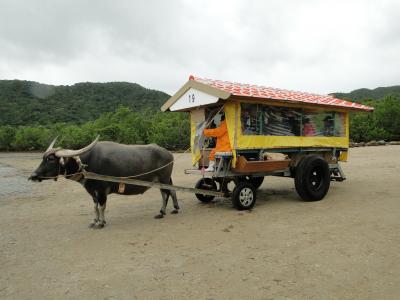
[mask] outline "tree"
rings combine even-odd
[[[15,140],[12,147],[16,150],[41,150],[45,149],[49,142],[51,138],[51,130],[48,129],[41,126],[36,127],[21,127],[17,129],[15,136]]]
[[[4,150],[8,151],[13,149],[13,144],[15,140],[16,129],[10,126],[4,126],[0,127],[0,150]]]
[[[149,133],[149,138],[150,142],[159,144],[159,145],[171,150],[186,149],[190,146],[190,122],[187,114],[183,113],[158,113],[154,118]]]
[[[351,114],[350,121],[350,138],[356,142],[360,141],[381,140],[379,139],[390,140],[400,140],[400,99],[395,96],[389,96],[377,101],[364,101],[361,103],[375,107],[374,113],[357,113]]]
[[[393,140],[400,140],[400,98],[393,96],[389,96],[380,101],[377,106],[375,111],[376,125],[379,128],[383,128],[387,135],[386,139],[387,138]]]

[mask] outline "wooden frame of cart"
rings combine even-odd
[[[256,200],[256,189],[262,184],[264,177],[268,175],[290,177],[294,178],[297,192],[304,201],[322,200],[328,191],[331,180],[343,181],[345,177],[339,163],[347,160],[349,144],[349,111],[373,111],[372,107],[337,99],[332,96],[290,91],[260,86],[191,77],[162,107],[162,111],[172,111],[189,112],[191,120],[191,144],[192,164],[197,168],[185,170],[186,174],[196,174],[202,176],[195,188],[216,191],[232,198],[233,205],[240,210],[253,208]],[[207,154],[209,150],[202,147],[209,142],[202,135],[202,130],[205,124],[218,126],[221,112],[225,115],[232,152],[216,153],[217,166],[214,172],[203,172],[208,163]],[[196,193],[197,198],[204,202],[210,201],[216,196]],[[232,192],[227,188],[230,181],[235,181],[235,187]]]

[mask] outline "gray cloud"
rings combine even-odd
[[[173,93],[185,82],[190,74],[206,77],[324,93],[335,91],[346,91],[357,88],[399,84],[400,70],[397,56],[400,51],[400,8],[396,1],[365,1],[359,0],[339,1],[246,1],[242,0],[232,1],[110,1],[103,0],[97,1],[4,1],[0,1],[0,79],[19,78],[57,84],[70,84],[81,81],[129,81]]]

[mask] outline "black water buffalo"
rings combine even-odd
[[[98,137],[91,144],[79,150],[72,150],[57,148],[53,148],[57,138],[52,142],[44,154],[42,162],[39,166],[31,175],[29,179],[35,181],[41,181],[47,179],[57,179],[58,176],[63,176],[68,179],[81,183],[92,197],[94,202],[95,219],[89,226],[93,228],[103,228],[106,223],[104,211],[106,207],[107,195],[113,193],[128,195],[143,194],[149,187],[133,185],[120,185],[116,183],[87,179],[86,180],[80,172],[84,169],[89,172],[118,177],[132,177],[136,179],[153,182],[158,182],[168,184],[172,184],[171,174],[173,167],[173,155],[165,149],[155,144],[145,145],[125,145],[112,142],[98,142]],[[166,214],[166,208],[169,196],[171,196],[173,200],[174,209],[171,213],[177,213],[179,209],[178,203],[175,191],[165,190],[161,190],[162,200],[162,206],[159,214],[154,217],[161,218]]]

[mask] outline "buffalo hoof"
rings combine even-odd
[[[90,223],[88,227],[94,229],[99,229],[104,228],[104,227],[106,223],[105,221],[103,222],[97,221],[95,220],[94,222]]]
[[[104,228],[105,224],[103,223],[99,223],[95,225],[97,226],[93,227],[96,229],[100,229]]]
[[[175,209],[171,211],[171,214],[178,214],[179,210]]]
[[[155,216],[153,217],[156,219],[162,219],[164,216],[165,215],[161,213],[159,214],[158,214]]]
[[[88,225],[88,228],[95,228],[98,223],[98,221],[94,220],[96,221],[94,221]]]

